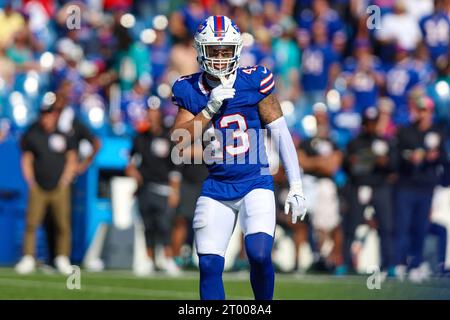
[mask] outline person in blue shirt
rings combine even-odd
[[[225,299],[225,294],[222,279],[226,249],[234,228],[238,214],[244,235],[245,248],[250,264],[250,279],[255,299],[259,300],[273,299],[274,271],[271,258],[276,215],[273,181],[265,152],[264,139],[260,134],[264,126],[270,131],[278,149],[290,184],[290,190],[285,202],[285,213],[292,211],[292,220],[294,224],[298,217],[304,217],[306,212],[297,153],[279,104],[273,93],[275,84],[273,74],[264,66],[239,68],[239,60],[242,44],[240,31],[233,21],[224,16],[211,16],[200,25],[194,38],[201,72],[182,77],[175,82],[172,89],[174,102],[179,108],[173,130],[172,138],[179,141],[171,154],[182,152],[184,147],[196,142],[199,138],[205,142],[204,159],[210,174],[203,183],[201,195],[198,199],[193,222],[196,250],[199,257],[201,299]]]
[[[337,62],[337,57],[334,51],[328,42],[326,26],[322,21],[318,20],[313,24],[313,41],[304,51],[302,57],[301,83],[303,91],[304,97],[303,96],[305,110],[304,114],[311,114],[313,104],[317,102],[324,102],[326,92],[331,88],[339,72],[339,66]]]
[[[387,96],[393,100],[395,107],[393,113],[393,120],[396,125],[404,125],[410,122],[410,114],[408,106],[408,96],[411,91],[422,83],[421,78],[409,55],[408,51],[397,45],[396,54],[396,63],[388,70],[386,77],[386,90]]]
[[[139,127],[142,123],[146,121],[147,116],[146,116],[148,104],[149,92],[149,84],[144,81],[136,81],[132,89],[123,93],[120,106],[120,119],[126,127],[126,134],[133,134]]]
[[[354,94],[350,91],[346,91],[341,94],[341,108],[337,111],[330,113],[331,136],[341,150],[344,150],[349,141],[355,137],[359,132],[361,125],[362,114],[359,109],[355,103],[355,98]]]
[[[434,12],[433,13],[422,18],[419,23],[424,41],[430,53],[432,61],[439,62],[439,60],[446,59],[449,52],[450,30],[450,19],[445,7],[446,0],[435,0]]]
[[[176,39],[181,39],[194,35],[197,27],[203,20],[208,14],[206,10],[200,0],[188,0],[187,3],[180,7],[180,9],[173,14],[170,21],[171,23],[171,32]]]
[[[255,43],[250,49],[250,51],[255,58],[255,64],[262,64],[267,66],[273,68],[275,61],[275,54],[272,45],[272,36],[270,32],[266,28],[262,28],[257,30],[254,35],[255,39]]]
[[[151,74],[154,84],[158,85],[162,82],[167,74],[167,69],[169,64],[170,56],[166,53],[170,51],[171,45],[165,31],[160,30],[156,30],[156,38],[154,43],[149,46],[149,51],[151,63]]]
[[[349,89],[354,93],[355,99],[355,105],[357,106],[358,112],[362,113],[369,107],[377,105],[380,89],[384,84],[384,73],[382,69],[381,63],[371,52],[368,41],[361,40],[356,42],[356,45],[354,57],[350,57],[345,61],[343,75],[346,80]]]
[[[325,25],[327,32],[328,41],[336,51],[340,52],[344,49],[347,36],[346,37],[345,27],[339,15],[335,10],[331,8],[328,0],[312,0],[309,8],[307,8],[301,11],[296,17],[299,27],[299,35],[301,43],[310,41],[311,35],[313,34],[314,24],[318,20],[322,21]]]
[[[420,43],[414,51],[411,58],[411,62],[413,67],[417,72],[419,76],[420,81],[426,86],[434,81],[437,75],[437,71],[434,63],[431,58],[429,51],[424,43]]]

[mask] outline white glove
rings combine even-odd
[[[210,97],[206,107],[202,111],[203,115],[208,119],[211,119],[219,110],[222,105],[224,100],[233,98],[235,94],[235,89],[232,87],[234,83],[235,77],[231,76],[230,75],[229,79],[221,78],[222,83],[211,91]]]
[[[289,214],[290,209],[292,212],[292,223],[296,224],[298,217],[303,221],[307,212],[305,198],[303,194],[301,182],[295,182],[290,184],[290,189],[285,202],[285,215]]]

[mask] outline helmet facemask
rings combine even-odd
[[[241,48],[241,44],[231,43],[219,43],[221,44],[213,43],[208,43],[204,44],[200,44],[197,49],[199,52],[198,59],[201,69],[210,74],[214,76],[219,77],[226,76],[231,74],[238,68],[239,64],[239,60]]]

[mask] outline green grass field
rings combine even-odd
[[[118,299],[176,299],[187,300],[198,299],[198,274],[194,272],[188,272],[177,278],[173,278],[160,274],[149,277],[135,277],[131,272],[109,271],[98,273],[91,273],[81,270],[81,290],[69,290],[66,286],[66,278],[57,274],[49,274],[39,271],[31,275],[23,276],[17,275],[11,268],[0,268],[0,299],[105,299],[109,300]],[[450,278],[434,279],[422,284],[402,283],[396,280],[388,280],[381,284],[381,290],[368,290],[366,284],[367,277],[361,276],[349,276],[338,278],[325,275],[294,275],[278,274],[276,278],[275,299],[289,300],[320,299],[450,299]],[[253,298],[247,272],[240,273],[225,273],[224,279],[227,298],[241,300]]]

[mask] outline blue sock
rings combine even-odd
[[[245,243],[246,252],[251,266],[250,279],[255,298],[257,300],[269,300],[273,299],[274,285],[274,269],[272,263],[271,253],[273,245],[273,237],[265,233],[257,233],[246,236]]]
[[[223,287],[222,275],[224,268],[224,258],[218,255],[210,254],[205,255],[199,255],[200,283],[200,296],[201,300],[224,300],[225,298],[224,285]]]

